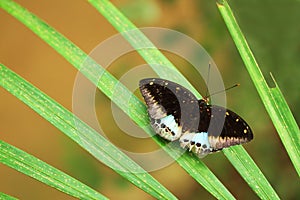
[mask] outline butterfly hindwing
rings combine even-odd
[[[199,100],[200,119],[199,128],[199,132],[208,132],[209,141],[211,145],[212,151],[217,151],[227,147],[248,142],[253,139],[253,134],[248,124],[238,115],[232,111],[220,106],[213,105],[209,105],[203,100]]]

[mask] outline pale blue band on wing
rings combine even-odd
[[[154,119],[154,124],[153,122],[152,126],[159,135],[164,138],[171,141],[177,140],[182,134],[182,130],[181,126],[178,125],[173,115],[169,115],[160,119]]]
[[[189,151],[193,151],[197,156],[201,158],[205,156],[211,152],[211,148],[208,137],[208,133],[206,132],[202,132],[198,133],[187,133],[180,137],[179,141],[182,148],[188,147]]]

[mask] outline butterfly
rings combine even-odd
[[[155,132],[168,141],[174,141],[179,140],[180,146],[183,148],[187,148],[201,158],[209,154],[231,146],[249,142],[253,139],[253,134],[248,124],[238,115],[232,111],[220,106],[214,105],[209,105],[206,100],[202,99],[198,100],[189,90],[178,84],[164,79],[154,78],[148,78],[140,81],[139,86],[142,95],[146,103],[151,125]]]

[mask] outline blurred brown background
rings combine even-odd
[[[190,1],[168,0],[144,1],[138,0],[128,1],[112,1],[116,7],[122,10],[127,17],[139,27],[153,26],[169,28],[185,33],[199,42],[213,58],[222,74],[226,87],[240,82],[242,86],[230,91],[227,95],[228,107],[238,113],[250,123],[256,138],[245,147],[278,193],[284,199],[294,199],[300,196],[299,187],[299,179],[265,110],[217,9],[214,1]],[[126,198],[151,199],[151,197],[122,178],[112,170],[97,161],[45,120],[5,90],[0,87],[0,139],[33,155],[76,178],[112,199],[122,199]],[[299,81],[300,45],[299,32],[300,2],[283,0],[279,1],[229,1],[267,80],[270,80],[268,73],[272,72],[288,102],[292,111],[298,122],[300,118],[300,107],[299,102],[300,90]],[[72,110],[72,92],[74,80],[77,70],[27,28],[4,11],[0,9],[0,58],[2,63],[29,81],[68,109]],[[96,45],[118,32],[86,1],[74,0],[28,1],[16,1],[67,37],[88,54]],[[64,194],[5,166],[0,163],[0,191],[22,199],[73,199]],[[175,163],[166,168],[150,173],[180,199],[214,199],[209,194]],[[256,199],[255,195],[231,165],[221,152],[207,157],[203,160],[238,199]],[[121,134],[112,119],[109,100],[99,91],[96,100],[99,117],[112,133]],[[137,55],[130,55],[134,58],[120,60],[107,69],[118,78],[142,59]],[[198,87],[202,95],[205,90],[205,86],[199,86],[199,82],[190,78],[191,82]],[[185,72],[189,79],[192,73]],[[125,146],[131,146],[128,140]],[[127,61],[133,59],[133,64]]]

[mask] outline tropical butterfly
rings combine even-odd
[[[187,148],[201,158],[210,153],[215,152],[227,147],[244,143],[251,141],[254,138],[252,132],[249,126],[242,118],[232,111],[220,106],[210,105],[203,99],[198,100],[189,90],[176,83],[167,80],[156,78],[148,78],[140,81],[139,88],[146,103],[151,125],[157,134],[169,141],[179,140],[180,146],[183,148]]]

